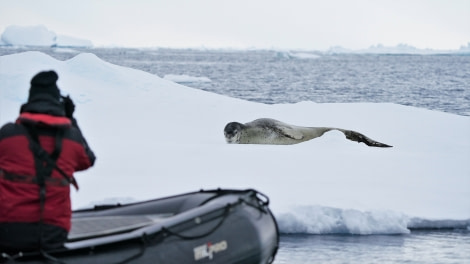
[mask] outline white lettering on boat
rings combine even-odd
[[[213,244],[210,242],[200,246],[198,246],[193,249],[194,253],[194,257],[196,261],[206,258],[213,259],[213,255],[216,253],[227,250],[228,246],[228,242],[224,240]]]

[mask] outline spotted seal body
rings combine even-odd
[[[335,130],[341,131],[345,135],[347,139],[358,142],[362,142],[371,147],[392,147],[386,144],[375,141],[358,132],[338,128],[324,127],[304,127],[291,125],[277,120],[266,118],[261,118],[244,124],[236,122],[230,122],[225,126],[224,133],[227,143],[238,144],[261,144],[284,145],[295,144],[310,140],[321,136],[328,131]]]

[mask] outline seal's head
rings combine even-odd
[[[225,138],[228,144],[229,143],[239,143],[242,129],[243,129],[244,125],[240,123],[236,122],[230,122],[225,126],[224,131]]]

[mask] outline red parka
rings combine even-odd
[[[62,146],[56,164],[68,177],[72,178],[74,172],[84,170],[93,165],[95,157],[81,133],[74,119],[70,119],[64,116],[30,112],[23,111],[15,123],[9,123],[0,128],[0,223],[35,223],[40,221],[41,215],[39,192],[39,186],[35,180],[36,174],[35,158],[31,149],[28,132],[23,124],[33,125],[37,133],[40,145],[46,152],[50,153],[54,150],[56,143],[55,131],[59,128],[63,129]],[[50,178],[46,180],[46,194],[42,221],[46,224],[57,226],[69,231],[71,227],[71,215],[70,184],[64,184],[64,177],[57,169],[53,169]],[[28,108],[35,109],[34,104]]]

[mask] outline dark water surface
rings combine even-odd
[[[449,230],[447,231],[414,231],[410,234],[406,235],[368,235],[364,236],[350,235],[286,235],[281,237],[281,242],[280,251],[276,259],[275,263],[304,263],[302,264],[315,263],[470,263],[470,232],[467,230]]]

